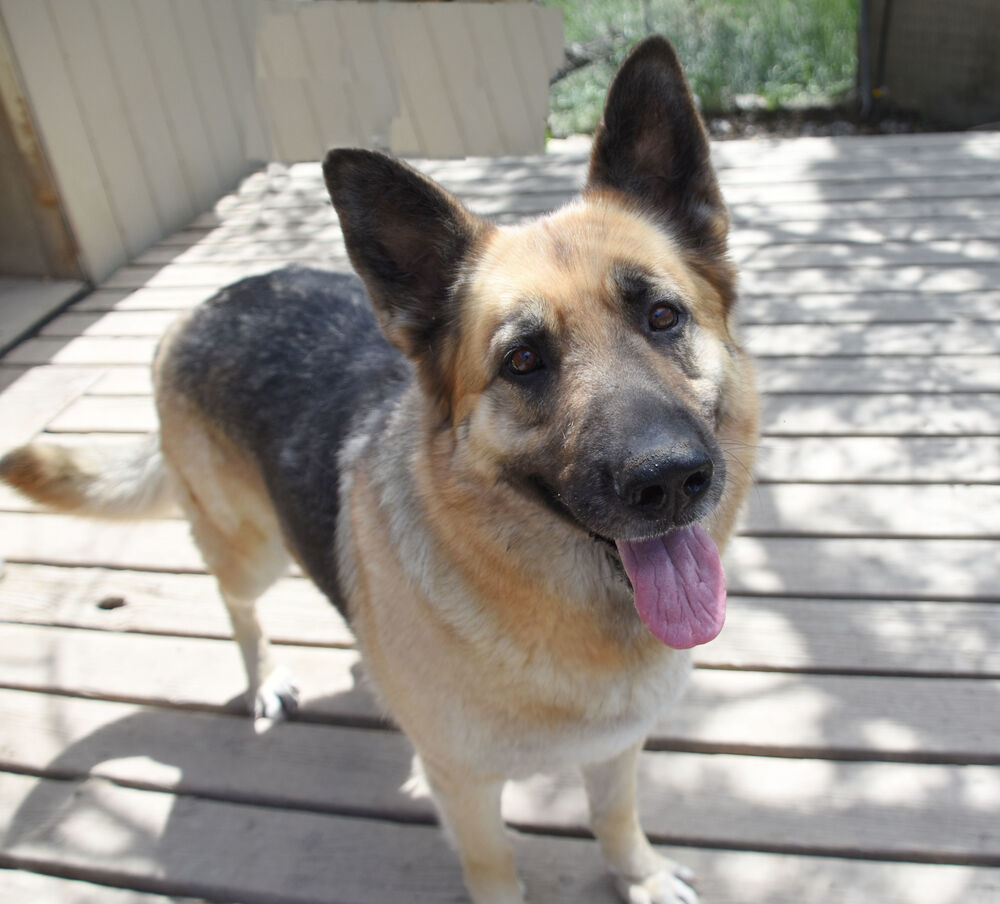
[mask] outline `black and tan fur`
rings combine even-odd
[[[583,768],[595,835],[625,898],[655,904],[696,901],[684,872],[652,851],[635,814],[635,761],[644,737],[684,684],[690,658],[655,639],[639,621],[613,540],[645,538],[698,520],[722,546],[748,487],[757,408],[752,371],[734,332],[735,275],[726,257],[727,214],[710,165],[707,143],[676,57],[666,41],[651,38],[634,51],[614,80],[581,199],[543,219],[504,229],[479,219],[431,181],[385,155],[359,150],[332,151],[323,168],[353,264],[363,281],[294,267],[234,284],[196,310],[163,339],[154,365],[161,440],[118,462],[85,461],[74,451],[31,445],[8,454],[0,467],[4,479],[45,504],[83,514],[139,515],[171,496],[180,502],[229,611],[245,660],[257,718],[272,719],[295,706],[295,685],[272,660],[252,607],[294,558],[347,616],[380,699],[411,740],[461,859],[469,892],[476,904],[514,904],[523,900],[499,811],[504,779],[573,762]]]

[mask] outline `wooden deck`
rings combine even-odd
[[[744,335],[758,357],[766,399],[757,488],[729,558],[730,617],[722,637],[700,651],[691,693],[651,740],[640,769],[643,819],[653,837],[698,871],[704,904],[986,904],[1000,899],[1000,157],[1000,133],[727,143],[715,149],[734,218],[733,252],[742,267]],[[405,739],[379,718],[362,687],[351,637],[332,610],[302,578],[289,577],[264,599],[264,618],[305,692],[302,718],[258,739],[236,710],[244,678],[221,606],[179,519],[124,526],[89,523],[37,512],[6,491],[0,495],[0,552],[7,560],[0,596],[0,900],[145,904],[187,897],[248,904],[462,901],[460,876],[425,800],[399,791],[411,768]],[[174,316],[234,278],[294,259],[346,267],[338,231],[315,164],[259,172],[183,231],[149,250],[0,361],[2,446],[45,432],[69,442],[113,442],[154,427],[147,366],[157,338]],[[615,900],[586,829],[583,793],[572,776],[555,775],[511,786],[505,802],[532,902],[594,904]],[[544,158],[434,163],[424,167],[482,212],[506,220],[540,212],[564,200],[582,178],[585,153],[572,150]]]

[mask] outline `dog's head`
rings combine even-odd
[[[331,151],[323,170],[353,264],[366,283],[386,336],[415,361],[424,388],[463,454],[488,479],[505,482],[582,533],[615,545],[636,590],[636,602],[647,625],[660,634],[642,611],[640,586],[671,580],[664,566],[702,570],[702,582],[717,589],[722,575],[704,544],[712,544],[697,522],[723,540],[745,487],[745,474],[729,475],[730,444],[749,441],[754,429],[754,398],[745,361],[731,333],[736,276],[727,259],[728,215],[712,169],[706,137],[675,53],[667,41],[655,37],[640,44],[626,60],[610,88],[582,198],[554,214],[521,226],[498,228],[479,219],[432,181],[382,154],[353,150]],[[677,646],[700,641],[709,629],[689,625],[662,638]]]

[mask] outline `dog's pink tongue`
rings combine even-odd
[[[725,577],[717,547],[709,535],[698,525],[693,525],[647,541],[616,541],[619,554],[634,590],[635,604],[639,616],[651,633],[672,648],[685,649],[710,641],[718,635],[724,624],[726,594]]]

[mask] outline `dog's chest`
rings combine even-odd
[[[528,736],[525,740],[537,742],[536,750],[523,750],[524,762],[510,771],[515,775],[605,761],[644,739],[683,690],[689,669],[689,659],[684,653],[671,658],[659,669],[632,682],[632,686],[616,687],[594,695],[591,704],[578,720],[538,732],[537,737]]]
[[[482,682],[468,693],[480,699],[461,708],[463,723],[460,730],[463,744],[476,750],[476,761],[504,774],[516,777],[609,759],[644,738],[684,690],[692,663],[688,652],[664,650],[664,655],[642,669],[604,676],[594,673],[554,674],[549,667],[521,668],[517,682],[508,685],[493,699]]]

